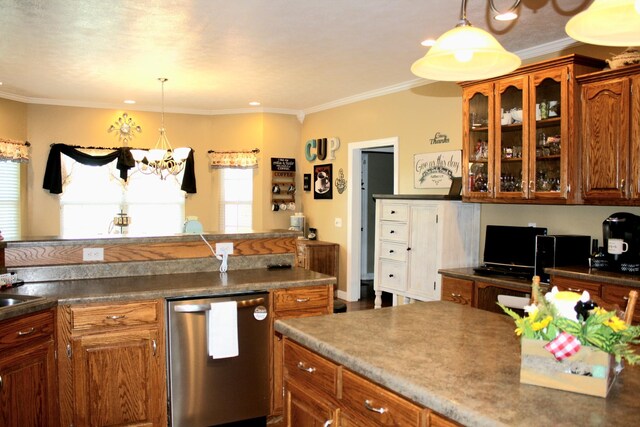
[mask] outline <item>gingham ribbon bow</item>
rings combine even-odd
[[[557,360],[562,360],[578,352],[581,348],[581,344],[579,340],[574,336],[570,334],[565,332],[561,332],[556,338],[545,345],[545,349],[552,353]]]

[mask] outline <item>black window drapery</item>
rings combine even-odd
[[[62,194],[62,165],[60,155],[65,154],[81,164],[92,166],[103,166],[117,159],[116,167],[120,173],[120,178],[126,181],[128,177],[129,170],[135,167],[135,161],[128,147],[115,148],[113,152],[103,155],[89,155],[79,150],[78,148],[64,144],[52,144],[46,166],[43,183],[43,188],[50,191],[53,194]],[[187,193],[196,193],[196,185],[193,150],[191,149],[185,162],[185,166],[181,189]]]

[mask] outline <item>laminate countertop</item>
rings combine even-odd
[[[320,285],[330,285],[336,283],[336,278],[304,269],[295,267],[290,269],[256,269],[234,270],[226,273],[208,272],[89,279],[32,283],[0,292],[0,296],[22,295],[39,297],[30,302],[13,306],[0,308],[0,321],[5,319],[32,312],[58,304],[102,303],[161,298],[173,298],[221,295],[273,289]]]
[[[400,306],[306,318],[279,320],[275,322],[275,329],[291,339],[361,375],[407,398],[465,425],[472,426],[622,426],[637,425],[640,418],[640,366],[624,367],[606,399],[529,385],[519,384],[520,344],[514,333],[515,325],[510,317],[442,301],[422,302]]]

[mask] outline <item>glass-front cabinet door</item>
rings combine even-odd
[[[525,101],[528,94],[527,80],[526,75],[502,80],[496,83],[496,98],[494,115],[496,125],[494,154],[495,162],[494,185],[496,198],[510,199],[519,198],[525,198],[529,195],[525,184],[528,173],[528,154],[527,150],[528,120],[526,113]]]
[[[492,109],[493,101],[493,83],[488,83],[465,89],[463,97],[463,138],[464,142],[463,151],[463,176],[466,180],[464,187],[464,196],[476,199],[493,197],[492,177],[494,172],[492,156],[493,148],[493,113]]]
[[[530,130],[530,172],[528,184],[529,198],[542,199],[567,199],[568,179],[567,167],[570,142],[568,132],[569,97],[567,93],[568,85],[563,83],[567,81],[568,73],[565,67],[532,74],[531,79],[529,113],[531,125]]]

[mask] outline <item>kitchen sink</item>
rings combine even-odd
[[[36,296],[14,295],[0,295],[0,308],[5,307],[13,306],[31,301],[42,298]]]

